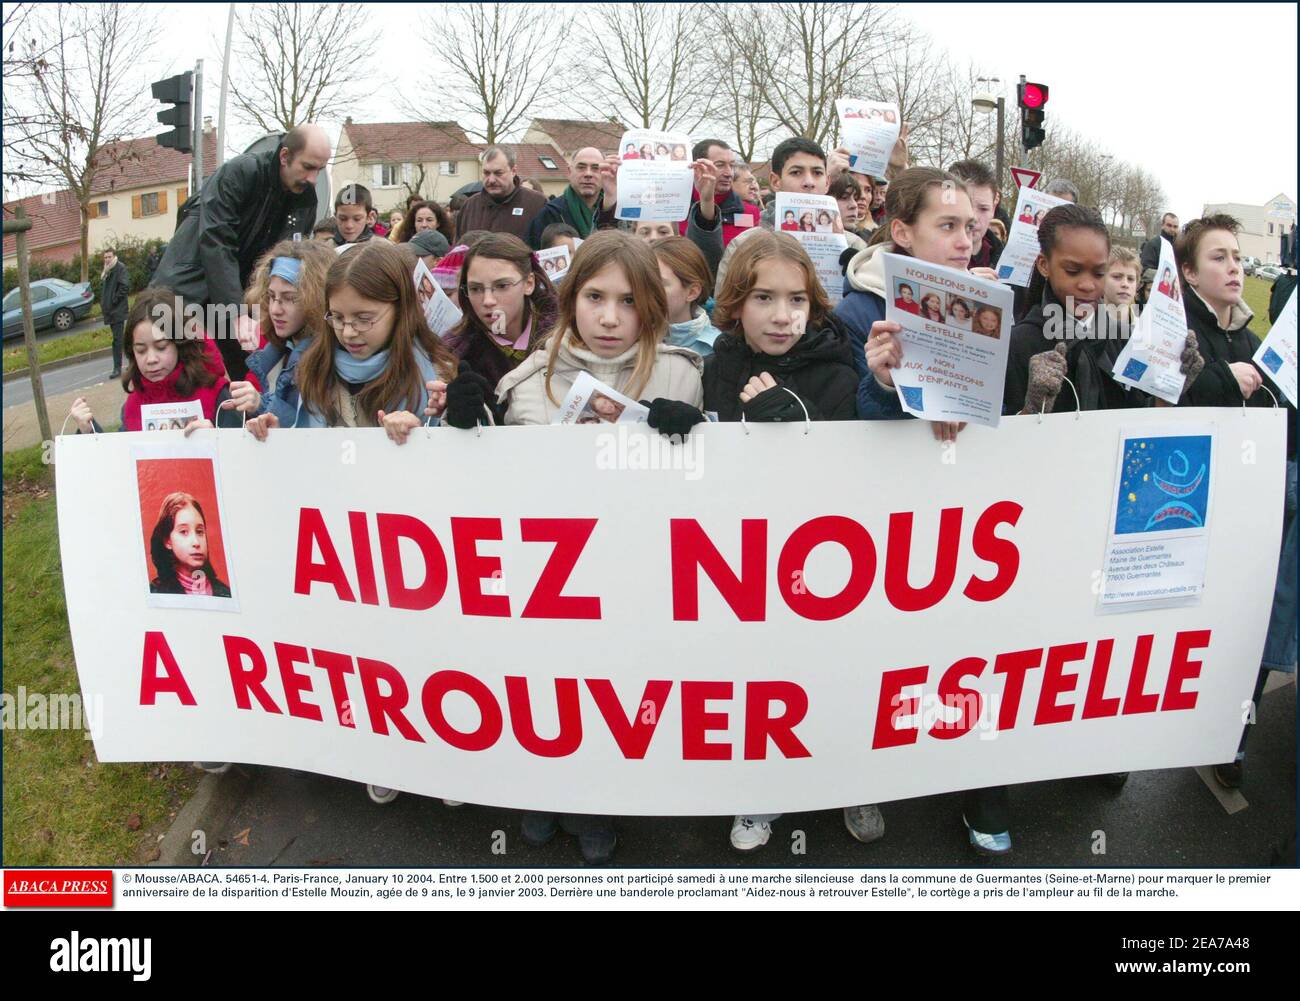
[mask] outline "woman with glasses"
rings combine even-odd
[[[523,361],[536,345],[545,339],[556,319],[556,289],[530,249],[522,241],[510,234],[494,233],[485,236],[466,253],[458,281],[459,302],[463,313],[461,321],[446,334],[446,342],[451,351],[494,387]],[[499,424],[505,413],[499,405],[495,415]]]

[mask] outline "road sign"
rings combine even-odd
[[[1012,167],[1010,170],[1012,177],[1018,189],[1026,187],[1033,188],[1037,187],[1043,175],[1041,171],[1037,171],[1022,167]]]

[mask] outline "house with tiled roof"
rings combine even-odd
[[[404,204],[409,194],[418,193],[445,203],[452,193],[465,184],[479,180],[478,158],[480,147],[472,143],[461,127],[453,122],[357,123],[349,117],[343,126],[331,168],[331,181],[335,192],[350,183],[358,183],[370,189],[376,208],[383,214]]]
[[[112,144],[101,149],[89,211],[88,240],[91,253],[123,237],[169,240],[175,230],[176,210],[188,196],[192,156],[158,145],[152,136]],[[27,240],[31,257],[70,262],[80,251],[80,207],[70,191],[65,189],[20,199],[33,224]],[[204,135],[205,177],[216,169],[216,131],[208,129]],[[16,265],[16,240],[9,234],[3,241],[3,267]],[[5,217],[13,215],[17,201],[4,203]]]
[[[381,216],[405,203],[407,196],[416,192],[445,203],[456,190],[480,179],[479,157],[486,144],[472,143],[462,128],[454,122],[359,123],[346,119],[332,166],[331,177],[335,192],[348,183],[359,183],[370,189],[373,201]],[[536,178],[548,196],[558,195],[567,184],[568,164],[562,152],[549,142],[504,143],[516,153],[516,169],[521,178]]]
[[[628,129],[615,119],[596,121],[540,118],[533,118],[522,142],[550,145],[563,155],[568,156],[583,148],[594,147],[609,155],[617,152],[619,140]]]

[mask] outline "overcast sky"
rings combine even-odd
[[[900,12],[924,30],[958,63],[974,62],[1002,79],[1013,114],[1015,82],[1021,74],[1049,85],[1048,142],[1053,124],[1064,124],[1124,160],[1143,165],[1161,181],[1174,209],[1183,220],[1199,215],[1204,202],[1262,203],[1280,192],[1297,196],[1297,17],[1295,4],[1187,4],[902,4]],[[416,38],[418,19],[437,5],[367,4],[385,33],[379,49],[357,55],[376,75],[376,86],[354,116],[359,121],[401,120],[391,87],[438,89],[435,62]],[[225,31],[228,4],[157,5],[156,62],[145,81],[190,68],[196,58],[205,58],[204,113],[216,118],[220,81],[220,43]],[[257,135],[231,116],[228,148],[236,151]],[[336,136],[341,122],[326,123]],[[761,18],[761,4],[749,5]],[[146,88],[141,100],[152,103]]]

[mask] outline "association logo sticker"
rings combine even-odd
[[[1115,526],[1115,535],[1124,535],[1203,528],[1206,523],[1211,477],[1212,435],[1194,435],[1147,438],[1128,438],[1124,440],[1124,451]]]

